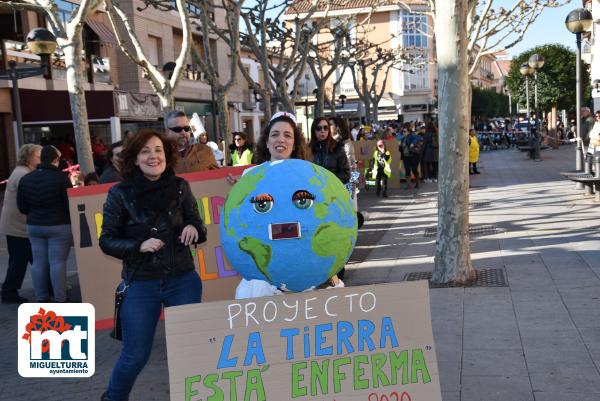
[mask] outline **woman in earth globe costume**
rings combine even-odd
[[[297,125],[295,116],[287,112],[279,112],[274,114],[269,122],[262,132],[257,142],[253,160],[253,164],[260,164],[265,162],[292,159],[299,159],[306,160],[307,156],[306,145],[305,139]],[[250,280],[242,279],[236,290],[236,299],[273,295],[282,293],[279,289],[266,281],[260,280]],[[335,287],[343,287],[344,283],[335,275],[331,279],[331,284]]]

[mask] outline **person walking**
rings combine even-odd
[[[418,168],[421,158],[421,152],[423,145],[423,140],[418,134],[411,130],[405,136],[399,146],[399,150],[405,171],[406,177],[406,184],[405,189],[411,189],[411,180],[414,178],[415,183],[414,188],[419,188],[420,177]]]
[[[470,129],[469,134],[469,175],[477,174],[481,174],[477,169],[477,164],[479,157],[479,144],[476,133],[474,129]]]
[[[345,152],[343,143],[337,142],[332,136],[329,121],[324,117],[316,117],[311,126],[311,140],[309,145],[313,158],[313,163],[325,168],[334,174],[344,184],[348,184],[350,177],[350,167],[348,159]]]
[[[34,144],[25,144],[19,150],[17,164],[7,181],[0,219],[0,233],[5,235],[9,257],[5,279],[2,285],[1,303],[23,303],[29,300],[19,295],[18,291],[21,287],[25,276],[28,263],[32,263],[32,255],[31,244],[27,234],[26,216],[20,212],[17,206],[17,194],[20,181],[24,176],[34,170],[40,163],[41,146]]]
[[[49,144],[42,148],[40,156],[41,163],[36,170],[24,176],[20,182],[17,194],[17,204],[19,211],[27,216],[27,232],[31,242],[33,262],[31,270],[36,302],[48,302],[53,298],[55,302],[67,302],[66,273],[66,263],[72,242],[72,238],[67,189],[73,187],[67,175],[58,168],[61,156],[60,150]]]
[[[433,122],[427,122],[424,138],[424,145],[422,163],[424,170],[425,182],[437,182],[437,181],[439,150],[439,142],[437,128]]]
[[[206,229],[199,215],[195,200],[188,183],[175,175],[174,167],[178,160],[177,145],[163,134],[150,130],[141,130],[129,141],[123,152],[122,173],[124,180],[110,189],[103,210],[103,221],[99,244],[104,253],[123,261],[122,276],[123,280],[116,290],[125,292],[120,311],[123,346],[120,356],[113,369],[107,389],[101,397],[102,401],[126,401],[137,377],[145,365],[151,353],[155,330],[163,307],[201,302],[202,286],[200,278],[196,271],[189,246],[206,241]]]
[[[373,154],[373,164],[372,175],[376,182],[376,194],[378,197],[382,193],[383,197],[387,198],[388,179],[391,175],[391,153],[387,149],[384,140],[377,140],[376,148]]]

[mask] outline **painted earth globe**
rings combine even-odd
[[[324,168],[304,160],[291,159],[264,163],[247,171],[232,188],[228,195],[223,209],[220,229],[222,245],[232,266],[247,280],[257,279],[264,280],[281,289],[298,292],[318,286],[340,271],[351,255],[357,238],[357,217],[349,192],[336,176]]]

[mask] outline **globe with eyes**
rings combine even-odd
[[[313,288],[325,282],[343,268],[352,253],[357,237],[357,219],[352,200],[346,188],[336,176],[324,168],[304,160],[290,159],[264,163],[247,171],[231,189],[224,204],[220,229],[223,248],[232,266],[247,280],[257,279],[264,280],[281,289],[298,292]]]

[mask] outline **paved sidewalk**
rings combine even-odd
[[[471,246],[474,268],[504,268],[509,287],[451,288],[431,290],[432,318],[444,401],[491,401],[498,400],[529,401],[599,401],[600,394],[600,206],[584,198],[582,192],[558,175],[559,171],[572,169],[574,148],[565,147],[543,152],[543,162],[535,163],[516,150],[505,150],[483,153],[480,161],[482,174],[472,178],[471,202],[479,202],[471,211],[471,224],[496,224],[497,234],[472,237]],[[368,216],[347,271],[346,282],[350,285],[401,281],[407,272],[433,270],[434,238],[424,237],[424,230],[437,224],[436,184],[425,184],[420,192],[393,190],[386,200],[363,191],[359,203]],[[0,305],[0,353],[4,360],[0,368],[0,400],[98,400],[119,351],[119,344],[102,332],[98,333],[96,374],[92,379],[50,380],[19,378],[16,366],[16,306]],[[163,324],[157,331],[154,351],[131,396],[130,401],[168,400],[168,379]],[[4,276],[6,265],[6,251],[3,237],[0,243],[0,281]],[[33,295],[28,274],[24,296]]]

